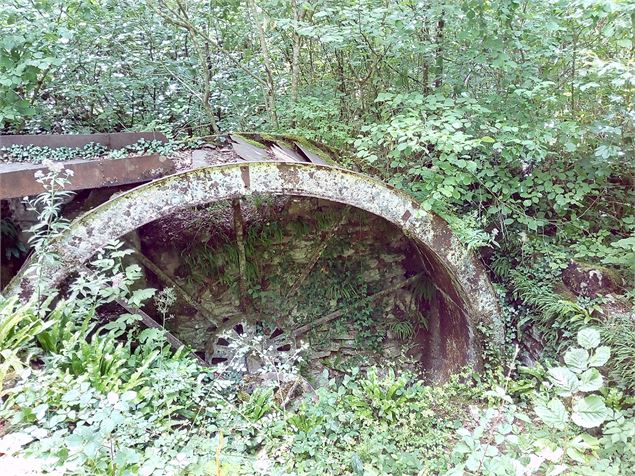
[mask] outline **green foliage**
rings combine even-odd
[[[513,295],[520,298],[538,311],[538,315],[533,315],[533,319],[539,319],[540,328],[543,332],[543,337],[548,345],[561,346],[574,336],[576,331],[582,327],[589,324],[593,319],[592,313],[598,309],[596,305],[591,304],[587,306],[564,298],[545,285],[531,279],[519,272],[514,271],[510,273],[513,285]]]
[[[621,266],[628,268],[630,272],[635,271],[635,236],[632,236],[612,242],[608,251],[603,259],[603,263]]]
[[[635,342],[635,324],[632,318],[629,314],[617,314],[605,318],[600,327],[603,339],[611,348],[611,359],[609,363],[609,376],[622,387],[632,393],[635,388],[635,348],[632,343]]]
[[[248,401],[244,405],[241,410],[243,414],[249,421],[256,422],[260,420],[274,409],[275,403],[273,389],[257,388],[251,395]]]
[[[340,382],[331,380],[327,386],[317,389],[315,402],[304,401],[285,421],[294,431],[291,441],[290,456],[283,467],[298,474],[349,474],[361,471],[365,474],[415,474],[419,472],[437,474],[447,469],[446,438],[464,411],[462,400],[470,395],[470,388],[455,381],[439,387],[424,386],[406,374],[398,375],[375,368],[366,375],[354,370]]]
[[[554,472],[569,472],[573,474],[627,474],[631,467],[635,453],[635,432],[631,429],[634,422],[632,411],[609,408],[603,395],[604,381],[598,369],[606,364],[610,356],[610,347],[602,346],[600,333],[594,328],[583,328],[577,334],[578,347],[569,349],[564,356],[565,366],[548,368],[548,378],[541,391],[532,394],[531,403],[538,422],[511,400],[502,387],[491,393],[502,401],[497,408],[489,408],[482,413],[478,427],[471,431],[465,428],[459,430],[461,440],[454,449],[453,455],[459,463],[449,474],[516,474],[521,471],[525,474],[550,474]]]
[[[635,466],[635,427],[630,398],[635,380],[633,320],[613,312],[621,298],[578,299],[560,294],[560,274],[572,258],[610,266],[630,280],[635,262],[633,168],[634,143],[633,6],[631,2],[382,1],[262,2],[154,2],[38,0],[3,4],[0,14],[0,122],[3,132],[81,132],[158,129],[174,137],[238,130],[288,131],[346,149],[343,163],[391,182],[443,217],[470,250],[482,249],[501,292],[507,347],[486,350],[488,374],[503,374],[497,365],[517,344],[534,343],[542,363],[521,369],[498,390],[487,395],[456,383],[430,388],[403,374],[354,372],[317,390],[293,408],[278,408],[275,391],[258,390],[242,400],[236,388],[163,344],[161,330],[138,330],[136,316],[126,315],[98,324],[94,316],[99,307],[122,298],[137,307],[155,291],[131,289],[141,269],[121,266],[126,253],[118,244],[104,251],[58,303],[26,307],[5,300],[0,307],[2,407],[5,437],[19,455],[45,459],[41,465],[76,474],[440,474],[456,463],[455,474],[629,474]],[[272,306],[301,325],[370,293],[358,278],[364,270],[346,263],[331,263],[338,250],[326,249],[323,271],[311,274],[298,300],[283,299],[258,285],[263,271],[254,251],[307,231],[300,226],[290,230],[273,227],[250,231],[246,242],[251,292],[255,306]],[[31,202],[43,218],[31,231],[37,271],[57,263],[50,244],[67,226],[59,213],[68,177],[52,161],[103,155],[99,147],[78,150],[18,148],[2,151],[5,159],[49,164],[54,173],[39,179],[52,191]],[[377,347],[388,328],[404,339],[426,323],[398,319],[378,326],[371,306],[348,311],[328,328],[324,339],[354,324],[365,346]],[[197,251],[188,257],[194,283],[218,275],[221,287],[236,285],[238,252],[231,246]],[[109,154],[114,158],[131,153],[171,154],[179,145],[143,143]],[[473,420],[466,404],[481,404],[477,395],[503,402]],[[321,230],[334,225],[340,217],[316,217]],[[560,366],[547,364],[577,339],[579,345],[564,352]],[[57,292],[39,281],[38,298]],[[17,232],[3,219],[3,240]],[[15,245],[5,249],[13,258],[24,250]],[[523,396],[515,403],[505,393]],[[427,290],[414,290],[425,301]]]
[[[38,311],[30,304],[21,304],[17,297],[6,299],[0,296],[0,396],[2,395],[2,391],[5,380],[10,372],[20,372],[24,366],[29,364],[32,354],[36,352],[35,341],[44,332],[56,322],[52,319],[45,322]]]
[[[77,159],[92,160],[102,158],[109,158],[113,159],[125,157],[131,155],[141,155],[158,154],[167,156],[180,148],[180,144],[175,142],[148,141],[141,139],[135,143],[119,149],[110,150],[104,145],[92,142],[80,148],[63,147],[53,148],[28,145],[15,145],[0,149],[0,162],[17,163],[25,162],[35,164],[41,164],[45,161],[57,162]]]
[[[26,118],[34,115],[37,110],[36,103],[43,84],[51,78],[51,72],[58,68],[63,61],[60,55],[72,33],[63,27],[60,17],[52,21],[47,21],[46,14],[51,12],[57,2],[40,2],[43,10],[11,4],[4,7],[0,13],[0,27],[3,32],[0,41],[0,96],[3,100],[0,104],[0,126],[10,123],[22,126]]]

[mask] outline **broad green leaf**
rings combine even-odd
[[[600,333],[596,330],[592,328],[581,329],[578,333],[577,340],[579,345],[586,349],[592,349],[596,347],[600,344],[601,340]]]
[[[550,368],[548,372],[551,380],[556,387],[557,392],[559,396],[570,396],[577,392],[580,383],[576,375],[569,369],[561,367]]]
[[[568,456],[575,461],[584,464],[588,464],[593,457],[591,452],[597,450],[599,447],[598,439],[586,433],[582,434],[577,436],[569,441],[567,451]]]
[[[589,367],[600,367],[606,364],[606,363],[610,357],[611,352],[609,346],[599,346],[594,352],[591,356],[588,363]]]
[[[588,368],[588,364],[589,354],[587,350],[578,348],[573,348],[565,353],[564,360],[568,367],[570,369],[577,373],[580,373],[584,371]]]
[[[534,411],[542,421],[549,426],[559,429],[564,429],[569,419],[569,417],[565,407],[561,400],[557,398],[554,398],[546,404],[542,403],[536,405]]]
[[[573,406],[573,412],[571,417],[574,423],[584,428],[593,428],[601,425],[609,415],[609,411],[605,405],[604,400],[602,397],[595,395],[589,395],[575,402]]]
[[[128,300],[129,304],[136,307],[140,307],[143,302],[151,297],[156,293],[156,289],[152,288],[144,288],[146,289],[135,290],[132,295]]]
[[[579,391],[589,392],[599,390],[603,384],[603,380],[602,376],[597,369],[593,368],[587,370],[580,375],[580,384]]]

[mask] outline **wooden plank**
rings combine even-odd
[[[313,163],[320,165],[334,165],[334,163],[327,161],[307,147],[298,142],[294,142],[295,144],[309,160]]]
[[[271,159],[266,149],[257,147],[254,145],[247,142],[239,136],[235,135],[230,135],[232,142],[232,146],[237,155],[247,161],[266,161]]]
[[[272,152],[277,159],[282,161],[293,162],[298,162],[305,163],[309,161],[290,148],[280,144],[281,143],[275,143],[271,148]]]

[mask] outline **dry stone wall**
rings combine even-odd
[[[326,368],[336,371],[355,365],[368,365],[389,360],[415,366],[421,361],[423,350],[415,336],[425,328],[425,302],[409,288],[398,290],[375,302],[355,308],[366,296],[398,284],[422,269],[412,262],[419,260],[411,242],[398,228],[377,216],[320,199],[283,198],[253,199],[243,201],[250,273],[251,318],[289,331],[339,309],[350,307],[341,317],[302,336],[309,344],[310,359],[316,372]],[[181,286],[211,312],[205,316],[180,301],[174,308],[167,327],[183,341],[203,353],[217,332],[216,322],[228,321],[241,314],[238,286],[239,274],[229,202],[220,202],[212,206],[192,210],[159,220],[143,227],[138,231],[143,253],[162,269],[173,276]],[[160,287],[164,285],[156,276],[149,275],[150,284]],[[287,295],[295,284],[297,288],[292,297]]]

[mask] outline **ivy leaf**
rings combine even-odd
[[[564,367],[557,367],[549,369],[548,373],[552,381],[556,386],[558,395],[564,397],[573,395],[578,390],[580,383],[576,375],[570,370]]]
[[[590,358],[588,364],[591,367],[600,367],[606,364],[606,363],[610,357],[610,349],[607,345],[598,347]]]
[[[593,368],[587,370],[580,375],[580,384],[579,391],[589,392],[598,390],[602,387],[603,383],[603,378],[597,369]]]
[[[580,373],[584,371],[588,368],[588,363],[589,355],[588,351],[584,349],[574,348],[565,353],[564,360],[568,367],[570,369],[577,373]]]
[[[561,400],[557,398],[552,398],[547,404],[541,403],[537,405],[534,410],[540,419],[548,426],[558,429],[564,429],[569,419],[567,412],[564,405]]]
[[[582,347],[586,349],[592,349],[596,347],[600,344],[601,340],[600,333],[596,330],[592,328],[587,328],[579,330],[577,338],[578,344]]]
[[[609,411],[605,405],[604,400],[602,397],[595,395],[589,395],[575,402],[573,406],[572,420],[579,426],[586,428],[592,428],[600,426],[606,419],[608,417]]]

